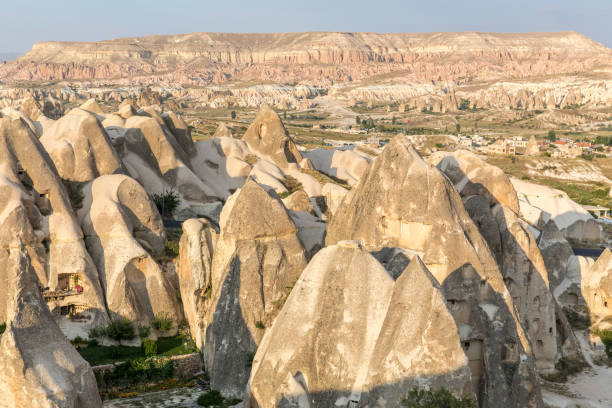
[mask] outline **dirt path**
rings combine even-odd
[[[196,401],[199,395],[205,392],[203,388],[198,386],[194,387],[179,388],[168,390],[143,394],[139,396],[130,398],[122,398],[105,401],[102,407],[109,408],[196,408],[200,408]]]

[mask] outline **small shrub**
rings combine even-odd
[[[247,154],[244,160],[246,163],[252,166],[256,164],[259,160],[259,159],[256,155],[250,154],[248,156]]]
[[[162,194],[155,194],[151,195],[151,198],[155,204],[159,212],[163,216],[171,216],[181,202],[177,193],[171,190],[169,190]]]
[[[224,403],[224,399],[221,393],[217,390],[211,390],[199,396],[197,400],[198,405],[206,407],[221,405]]]
[[[247,354],[247,358],[246,365],[247,367],[251,367],[253,363],[256,352],[254,351],[252,351]]]
[[[154,356],[158,354],[158,349],[157,342],[151,339],[146,339],[142,340],[142,345],[141,345],[143,352],[146,357]]]
[[[89,339],[94,339],[104,337],[106,334],[106,328],[101,326],[92,328],[88,331],[88,335]]]
[[[99,344],[98,340],[94,338],[95,339],[92,339],[87,342],[89,348],[90,347],[97,347]]]
[[[0,335],[1,335],[5,332],[6,328],[6,323],[2,323],[1,325],[0,323]]]
[[[469,397],[465,396],[460,398],[455,397],[451,392],[445,389],[433,390],[426,390],[414,388],[402,402],[402,407],[415,408],[476,408],[477,406],[475,401]]]
[[[166,240],[164,246],[164,252],[166,256],[173,258],[175,258],[179,256],[179,242],[174,240],[170,241],[171,240]]]
[[[302,184],[295,178],[291,176],[287,175],[281,181],[282,185],[283,184],[290,194],[299,190],[302,189]]]
[[[593,333],[598,336],[602,342],[605,348],[605,352],[608,359],[612,359],[612,330],[600,330]]]
[[[78,182],[62,179],[64,185],[68,194],[73,209],[78,209],[82,208],[82,203],[84,199],[84,196],[82,192],[82,187],[85,183]]]
[[[164,333],[169,331],[173,326],[173,319],[169,314],[165,313],[161,313],[156,315],[151,325],[158,331]]]
[[[121,317],[113,320],[109,323],[105,330],[105,335],[112,339],[117,341],[121,343],[122,340],[131,340],[135,338],[136,334],[134,326],[130,320],[126,318]]]
[[[236,115],[237,116],[235,111],[231,111],[231,119],[236,119]]]
[[[262,321],[256,321],[255,323],[255,327],[259,329],[265,329],[265,326]]]
[[[151,327],[149,326],[143,325],[139,325],[137,329],[138,331],[138,336],[142,339],[146,338],[150,335],[151,331]]]

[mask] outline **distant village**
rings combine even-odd
[[[518,155],[539,156],[544,155],[556,158],[564,158],[591,157],[598,154],[605,156],[609,154],[609,147],[602,144],[593,144],[587,141],[577,141],[566,138],[560,138],[553,141],[546,139],[537,139],[533,136],[526,138],[522,136],[517,136],[506,138],[500,138],[491,143],[490,140],[478,135],[469,136],[459,135],[457,144],[463,148],[489,154],[512,155]]]

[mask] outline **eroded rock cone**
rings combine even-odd
[[[282,311],[260,345],[254,360],[250,383],[249,407],[327,407],[351,404],[373,407],[398,406],[409,390],[416,386],[444,387],[458,394],[470,393],[471,384],[467,358],[462,350],[458,330],[436,282],[418,258],[414,258],[396,282],[375,258],[365,251],[355,241],[344,241],[322,250],[312,259],[293,289]],[[428,347],[434,341],[436,347]]]
[[[0,311],[0,321],[6,323],[6,330],[0,336],[0,390],[3,396],[0,406],[5,407],[63,408],[102,407],[94,375],[89,364],[78,353],[59,329],[43,300],[39,288],[39,284],[31,265],[27,250],[17,240],[12,242],[9,249],[4,248],[0,250],[0,288],[2,295]]]
[[[92,180],[98,176],[125,172],[123,165],[107,133],[94,114],[82,109],[74,109],[54,123],[43,135],[40,140],[52,159],[61,177],[70,181],[83,182]]]
[[[441,152],[434,153],[428,160],[428,162],[438,167],[453,183],[463,198],[472,195],[480,195],[488,199],[490,206],[496,203],[502,204],[516,213],[520,213],[518,198],[515,190],[507,175],[500,169],[485,162],[473,153],[465,150],[459,150],[452,153]]]
[[[77,308],[90,318],[88,322],[75,324],[76,331],[84,334],[89,327],[104,323],[107,318],[105,303],[96,268],[85,246],[82,231],[73,213],[70,197],[51,160],[35,136],[23,121],[4,118],[0,120],[0,216],[0,248],[4,248],[17,236],[25,246],[42,287],[54,291],[74,289],[77,283],[82,289],[64,300],[64,296],[49,297],[49,308],[58,314],[62,306]],[[81,190],[74,186],[73,196],[76,200]]]
[[[505,283],[531,342],[538,369],[547,372],[554,370],[557,359],[556,308],[549,286],[547,271],[538,246],[528,224],[519,217],[520,211],[517,194],[509,179],[502,170],[487,163],[469,151],[457,151],[452,153],[439,153],[429,158],[455,185],[463,199],[467,211],[494,253]]]
[[[156,315],[165,314],[172,318],[174,322],[181,321],[181,316],[175,291],[154,257],[162,255],[164,250],[165,233],[161,218],[155,206],[142,186],[128,176],[120,175],[107,175],[96,179],[84,187],[85,198],[82,209],[78,212],[88,248],[98,268],[109,311],[113,315],[119,315],[148,325]]]
[[[249,148],[265,157],[269,158],[282,168],[286,168],[289,163],[298,163],[302,160],[302,156],[286,130],[278,114],[271,108],[267,105],[263,105],[254,120],[245,133],[243,140],[248,144]]]
[[[298,231],[279,198],[270,196],[263,188],[250,179],[244,186],[228,199],[222,211],[220,219],[220,233],[215,248],[212,271],[212,290],[205,321],[206,335],[204,355],[211,378],[211,388],[219,390],[225,395],[243,396],[250,371],[250,363],[259,343],[281,309],[290,291],[307,263],[303,247],[297,235]]]
[[[233,135],[231,131],[225,124],[226,123],[220,123],[213,137],[217,138],[220,137],[228,137],[232,139]]]
[[[481,404],[514,407],[528,405],[539,406],[543,405],[530,345],[494,257],[482,236],[464,208],[460,195],[448,179],[436,168],[426,163],[403,135],[392,140],[371,164],[357,186],[349,192],[332,218],[327,231],[327,245],[346,239],[359,240],[369,251],[376,251],[376,256],[394,276],[399,276],[410,254],[418,254],[440,284],[460,331],[463,344],[471,364],[474,389]],[[508,378],[505,366],[512,367],[513,377]]]
[[[587,304],[591,318],[592,327],[598,329],[609,329],[611,324],[604,320],[611,316],[610,308],[612,305],[612,253],[609,248],[606,248],[593,265],[588,270],[582,278],[582,292]]]
[[[183,234],[180,241],[178,274],[182,303],[185,316],[189,324],[191,335],[199,349],[203,349],[205,336],[204,326],[206,310],[206,302],[210,297],[212,289],[212,261],[217,234],[207,221],[203,219],[189,219],[183,223]]]

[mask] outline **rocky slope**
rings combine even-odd
[[[258,34],[207,33],[129,38],[86,43],[70,42],[47,42],[35,44],[31,51],[0,69],[0,78],[24,80],[78,79],[131,77],[145,75],[178,80],[195,74],[204,80],[222,82],[230,78],[247,78],[262,77],[278,81],[310,78],[338,80],[347,80],[405,68],[420,80],[454,80],[470,76],[497,77],[511,71],[514,77],[551,73],[581,71],[610,56],[610,51],[604,46],[574,32],[509,34],[468,32],[456,33],[388,34],[362,33],[311,32],[307,33]],[[327,66],[322,72],[319,65]]]

